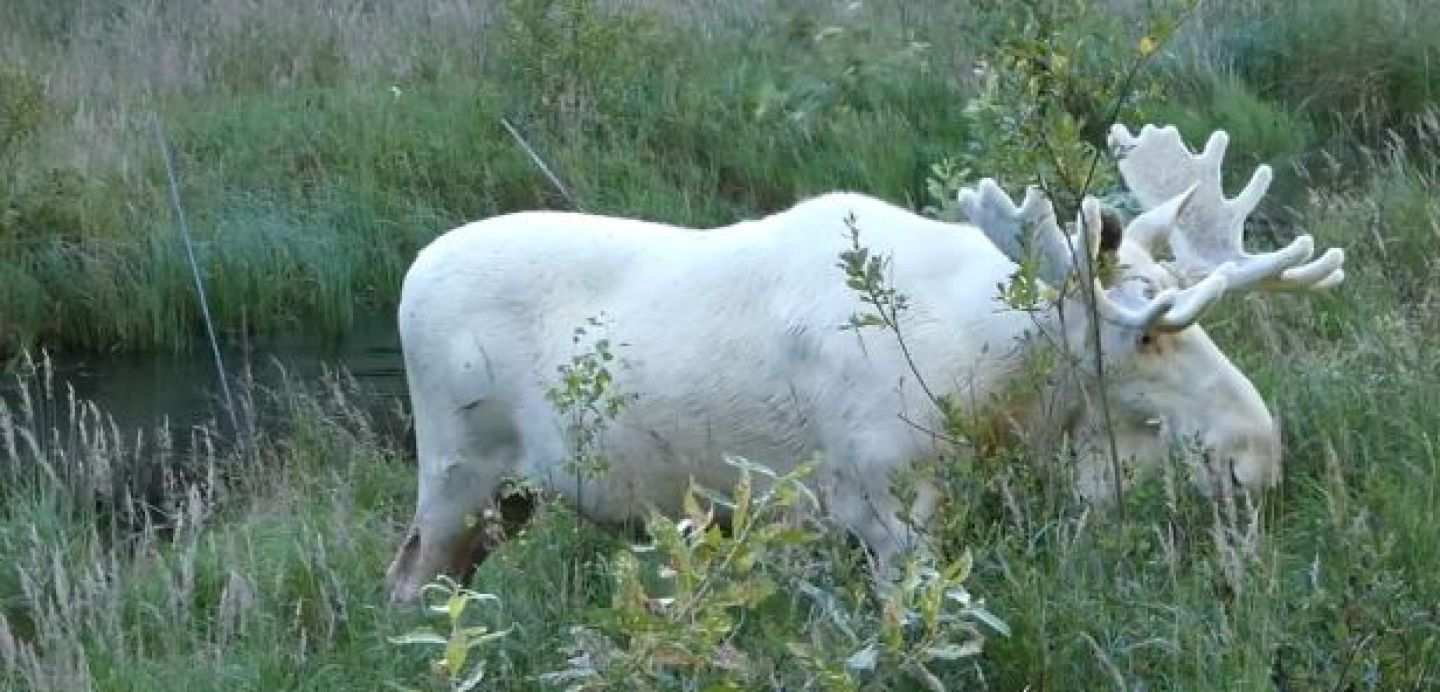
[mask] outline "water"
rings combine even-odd
[[[52,358],[56,394],[64,401],[66,383],[73,387],[77,397],[94,401],[101,410],[112,416],[121,430],[151,429],[166,421],[172,429],[183,430],[194,425],[209,425],[228,434],[231,429],[210,348],[204,343],[189,351],[120,355],[84,355]],[[301,332],[254,339],[245,344],[225,343],[221,354],[232,384],[248,371],[260,387],[277,386],[284,377],[301,386],[313,384],[328,370],[342,369],[357,380],[361,388],[356,403],[374,412],[388,412],[405,401],[406,391],[400,347],[392,312],[359,315],[349,333],[342,338],[327,338]],[[15,397],[16,381],[9,376],[0,385],[0,396]]]

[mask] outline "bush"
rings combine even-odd
[[[686,517],[677,522],[657,515],[646,526],[655,543],[615,554],[610,570],[615,586],[611,608],[572,628],[566,668],[538,676],[543,681],[568,684],[571,690],[611,689],[617,687],[739,690],[763,687],[847,689],[939,683],[933,669],[981,654],[987,633],[1009,634],[1008,628],[965,590],[972,562],[968,553],[942,570],[920,561],[907,563],[903,577],[871,594],[867,577],[835,564],[833,529],[803,518],[819,508],[802,481],[810,470],[807,465],[781,476],[743,460],[730,460],[741,472],[733,493],[728,499],[693,488],[685,497]],[[715,522],[717,506],[730,518],[727,532]],[[703,509],[696,492],[710,495],[713,505]]]

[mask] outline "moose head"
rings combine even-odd
[[[1279,429],[1257,390],[1196,323],[1205,310],[1223,297],[1253,291],[1308,291],[1330,289],[1343,281],[1343,251],[1333,247],[1314,260],[1314,238],[1304,234],[1273,252],[1251,253],[1243,247],[1245,222],[1267,191],[1273,172],[1261,165],[1236,198],[1226,198],[1222,185],[1222,163],[1229,136],[1215,131],[1200,154],[1191,153],[1174,127],[1143,126],[1138,136],[1117,123],[1108,137],[1124,182],[1143,210],[1126,225],[1092,196],[1084,198],[1071,234],[1061,230],[1050,200],[1032,186],[1019,206],[990,178],[959,192],[960,210],[1012,260],[1031,263],[1038,277],[1060,296],[1041,323],[1040,334],[1063,346],[1071,367],[1052,373],[1052,398],[1060,403],[1038,407],[1030,414],[1033,430],[1064,431],[1078,460],[1080,493],[1098,501],[1111,496],[1117,460],[1122,472],[1166,458],[1176,450],[1197,452],[1204,461],[1197,476],[1202,490],[1267,488],[1280,479],[1281,445]]]

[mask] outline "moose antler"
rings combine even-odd
[[[1097,312],[1107,321],[1143,330],[1179,331],[1193,323],[1206,307],[1221,297],[1226,290],[1233,267],[1228,263],[1185,289],[1166,289],[1139,306],[1123,304],[1111,298],[1098,277],[1092,277],[1088,267],[1100,254],[1103,224],[1100,201],[1088,196],[1083,200],[1076,224],[1078,232],[1068,239],[1058,225],[1052,204],[1039,188],[1028,187],[1022,204],[1018,206],[993,179],[985,178],[978,182],[975,188],[962,188],[957,197],[959,208],[971,223],[981,229],[999,249],[1013,260],[1020,261],[1029,249],[1039,257],[1039,277],[1057,287],[1073,276],[1083,281],[1088,277],[1094,290]],[[1184,208],[1192,191],[1188,191],[1131,222],[1132,229],[1136,224],[1161,226],[1171,223]],[[1171,215],[1168,219],[1156,218],[1165,211]]]
[[[1245,188],[1233,199],[1226,199],[1222,185],[1222,163],[1229,136],[1223,131],[1213,132],[1201,154],[1193,155],[1174,126],[1159,128],[1146,124],[1136,138],[1124,125],[1116,124],[1110,129],[1109,144],[1117,158],[1124,183],[1145,209],[1152,209],[1188,191],[1194,196],[1173,225],[1135,224],[1130,239],[1151,248],[1153,254],[1167,247],[1175,259],[1173,265],[1188,283],[1205,278],[1231,262],[1230,288],[1278,291],[1323,290],[1343,282],[1343,249],[1331,248],[1320,257],[1307,263],[1314,251],[1313,237],[1303,234],[1278,251],[1251,255],[1243,248],[1244,222],[1265,194],[1273,177],[1269,165],[1260,165]]]
[[[1028,257],[1035,259],[1037,277],[1057,287],[1066,279],[1072,265],[1068,243],[1058,231],[1053,207],[1042,191],[1035,187],[1027,187],[1023,201],[1018,207],[1009,195],[990,177],[978,182],[975,188],[963,187],[957,194],[958,208],[970,222],[981,230],[1005,255],[1018,262]]]

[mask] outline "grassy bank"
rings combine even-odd
[[[0,206],[0,328],[11,345],[122,351],[189,343],[199,332],[188,268],[167,207],[164,172],[149,119],[158,114],[178,152],[183,197],[221,327],[274,331],[305,324],[343,332],[356,310],[392,304],[401,274],[419,245],[457,223],[520,208],[568,206],[503,130],[498,119],[510,117],[554,165],[586,209],[699,225],[724,223],[782,208],[803,196],[835,188],[859,189],[907,204],[925,205],[928,169],[946,157],[964,159],[976,173],[1035,174],[1011,153],[986,146],[994,134],[965,113],[991,68],[1036,16],[1061,15],[1047,50],[1061,49],[1088,79],[1048,95],[1085,122],[1083,134],[1099,145],[1109,101],[1088,86],[1111,82],[1150,23],[1137,3],[1099,3],[1078,13],[1059,2],[1009,8],[991,3],[848,4],[831,2],[710,4],[424,0],[401,9],[360,2],[318,5],[253,0],[160,5],[20,2],[0,34]],[[1416,0],[1334,0],[1296,12],[1272,2],[1203,3],[1141,76],[1160,88],[1135,95],[1121,117],[1178,122],[1192,132],[1228,127],[1247,160],[1323,168],[1333,160],[1348,164],[1358,147],[1377,147],[1427,110],[1437,88],[1437,19]],[[1304,190],[1282,174],[1280,196],[1293,202]],[[1168,4],[1158,16],[1182,16]]]
[[[951,560],[970,550],[975,565],[963,584],[1010,627],[1010,636],[989,636],[982,655],[928,666],[950,689],[1431,689],[1440,679],[1440,554],[1433,537],[1440,514],[1440,335],[1418,315],[1396,276],[1377,264],[1351,275],[1348,291],[1330,300],[1243,304],[1218,325],[1223,342],[1244,344],[1243,334],[1292,355],[1278,360],[1257,346],[1233,348],[1286,422],[1287,480],[1262,509],[1202,501],[1165,476],[1129,495],[1130,521],[1119,523],[1053,491],[1043,467],[1027,460],[953,468],[938,534]],[[382,574],[409,517],[414,468],[383,422],[352,406],[357,395],[344,380],[327,380],[245,395],[281,420],[246,451],[207,452],[208,431],[115,431],[99,412],[69,401],[41,372],[25,381],[30,404],[0,412],[0,547],[11,559],[0,580],[0,686],[9,689],[378,689],[389,682],[417,689],[444,689],[444,678],[432,669],[439,650],[399,645],[390,639],[425,626],[445,631],[441,616],[387,609]],[[716,580],[713,598],[699,597],[694,619],[662,620],[634,587],[660,596],[662,580],[633,581],[628,536],[579,525],[564,507],[544,505],[531,529],[490,558],[471,583],[497,599],[472,605],[467,619],[506,634],[472,652],[469,665],[484,664],[486,689],[560,689],[567,680],[592,690],[622,683],[644,689],[694,689],[724,681],[836,689],[919,689],[919,681],[887,654],[871,672],[846,668],[867,637],[895,626],[883,606],[872,601],[855,553],[831,534],[781,531],[748,546],[768,556],[747,571],[728,571],[718,551],[692,553],[690,576]],[[1315,210],[1315,230],[1330,240],[1373,211],[1364,196]],[[710,656],[697,672],[656,641],[680,644]],[[892,604],[920,609],[924,590],[891,594]]]
[[[182,190],[216,313],[225,329],[290,330],[303,323],[341,332],[357,311],[390,304],[414,250],[452,224],[515,208],[567,206],[498,124],[509,116],[558,169],[585,208],[705,226],[778,209],[807,194],[847,186],[920,207],[933,166],[946,159],[978,176],[1002,174],[1007,187],[1083,158],[1112,102],[1094,85],[1115,85],[1155,26],[1132,1],[1103,3],[1076,13],[1063,3],[587,2],[284,3],[271,0],[150,4],[19,1],[0,33],[0,337],[12,344],[104,350],[182,345],[200,333],[183,253],[170,222],[149,113],[158,112],[181,158]],[[1139,71],[1123,119],[1176,122],[1195,143],[1217,127],[1231,131],[1229,173],[1238,178],[1262,161],[1276,166],[1277,182],[1251,231],[1262,246],[1304,230],[1347,251],[1347,282],[1334,294],[1239,299],[1206,318],[1206,328],[1256,384],[1284,425],[1287,479],[1259,511],[1198,500],[1157,478],[1131,495],[1127,522],[1093,513],[1057,491],[1034,461],[1000,458],[954,470],[938,531],[950,560],[970,549],[975,565],[963,583],[1012,629],[987,639],[983,653],[930,667],[952,689],[1430,689],[1440,683],[1440,294],[1440,115],[1440,17],[1421,0],[1274,2],[1204,3]],[[116,431],[41,376],[25,381],[31,404],[0,412],[0,627],[0,687],[20,689],[371,689],[390,683],[439,688],[431,652],[387,640],[437,618],[385,608],[381,577],[412,508],[412,460],[333,382],[251,394],[281,413],[250,450],[206,452],[204,431]],[[811,534],[775,531],[758,582],[700,561],[738,605],[697,598],[692,620],[656,620],[630,587],[626,537],[581,526],[561,507],[544,507],[537,526],[489,560],[472,584],[499,599],[474,605],[471,616],[507,634],[475,650],[495,689],[537,689],[542,674],[569,670],[582,683],[587,660],[610,685],[690,689],[728,678],[762,685],[918,689],[919,678],[887,649],[867,673],[861,637],[895,626],[894,611],[861,597],[865,583],[844,546]],[[1054,157],[1006,138],[1036,121],[1073,148]],[[988,83],[999,74],[1037,76],[1044,67],[1035,99]],[[680,640],[709,657],[687,668],[654,641]],[[1005,55],[1049,61],[1017,69]]]
[[[1287,442],[1287,480],[1260,511],[1197,499],[1161,477],[1129,496],[1131,520],[1119,524],[1050,489],[1045,470],[1026,460],[955,468],[938,532],[952,560],[968,548],[976,560],[965,585],[1010,626],[1010,637],[990,637],[981,656],[930,668],[950,688],[1030,689],[1428,689],[1440,681],[1440,554],[1433,537],[1440,514],[1440,336],[1418,310],[1431,310],[1437,293],[1419,267],[1358,261],[1344,291],[1329,299],[1248,302],[1231,310],[1214,327],[1283,417]],[[206,431],[113,431],[98,412],[75,406],[42,373],[26,381],[32,404],[0,413],[4,482],[0,484],[0,548],[12,559],[0,579],[0,685],[10,689],[376,689],[388,681],[425,690],[445,687],[431,665],[439,653],[390,641],[440,617],[386,609],[381,576],[409,517],[414,468],[381,423],[349,404],[357,398],[343,381],[316,382],[248,396],[283,414],[248,452],[206,452]],[[734,630],[706,652],[743,652],[744,674],[715,666],[690,677],[674,658],[642,647],[645,635],[689,644],[712,620],[669,622],[642,619],[626,593],[627,537],[578,525],[563,507],[547,506],[533,528],[492,557],[471,583],[499,600],[472,605],[469,619],[507,633],[471,655],[485,665],[487,689],[549,689],[536,676],[566,671],[594,684],[682,690],[725,679],[870,689],[919,689],[886,658],[875,673],[849,672],[843,664],[864,648],[841,634],[833,621],[867,637],[890,622],[866,596],[868,582],[843,543],[813,536],[800,546],[766,546],[773,559],[754,571],[791,588],[756,592],[759,600],[709,604]],[[1408,224],[1410,210],[1377,212],[1375,201],[1430,179],[1403,160],[1388,159],[1374,190],[1316,205],[1307,216],[1319,236],[1334,242],[1374,213]],[[758,585],[721,569],[713,560],[693,574],[723,574],[722,584]],[[646,663],[671,665],[669,678],[633,672]]]
[[[847,75],[848,54],[811,51],[813,32],[840,17],[823,5],[790,10],[759,7],[713,16],[662,13],[663,7],[607,10],[568,0],[548,3],[554,14],[428,1],[394,16],[357,2],[330,11],[275,3],[203,3],[168,9],[30,4],[6,43],[14,98],[19,133],[9,147],[12,214],[3,229],[6,293],[0,319],[20,341],[103,349],[168,345],[193,337],[197,312],[165,201],[158,151],[149,131],[148,111],[159,112],[180,153],[184,199],[197,234],[220,321],[228,327],[286,328],[301,320],[343,330],[355,305],[393,301],[401,273],[420,244],[459,222],[515,209],[566,205],[499,124],[508,114],[547,155],[588,209],[709,225],[784,206],[802,195],[837,186],[864,188],[899,199],[920,189],[924,168],[959,141],[959,108],[946,71],[914,72],[897,22],[875,36],[860,30],[837,49],[896,61],[894,74]],[[34,100],[21,93],[38,84]]]

